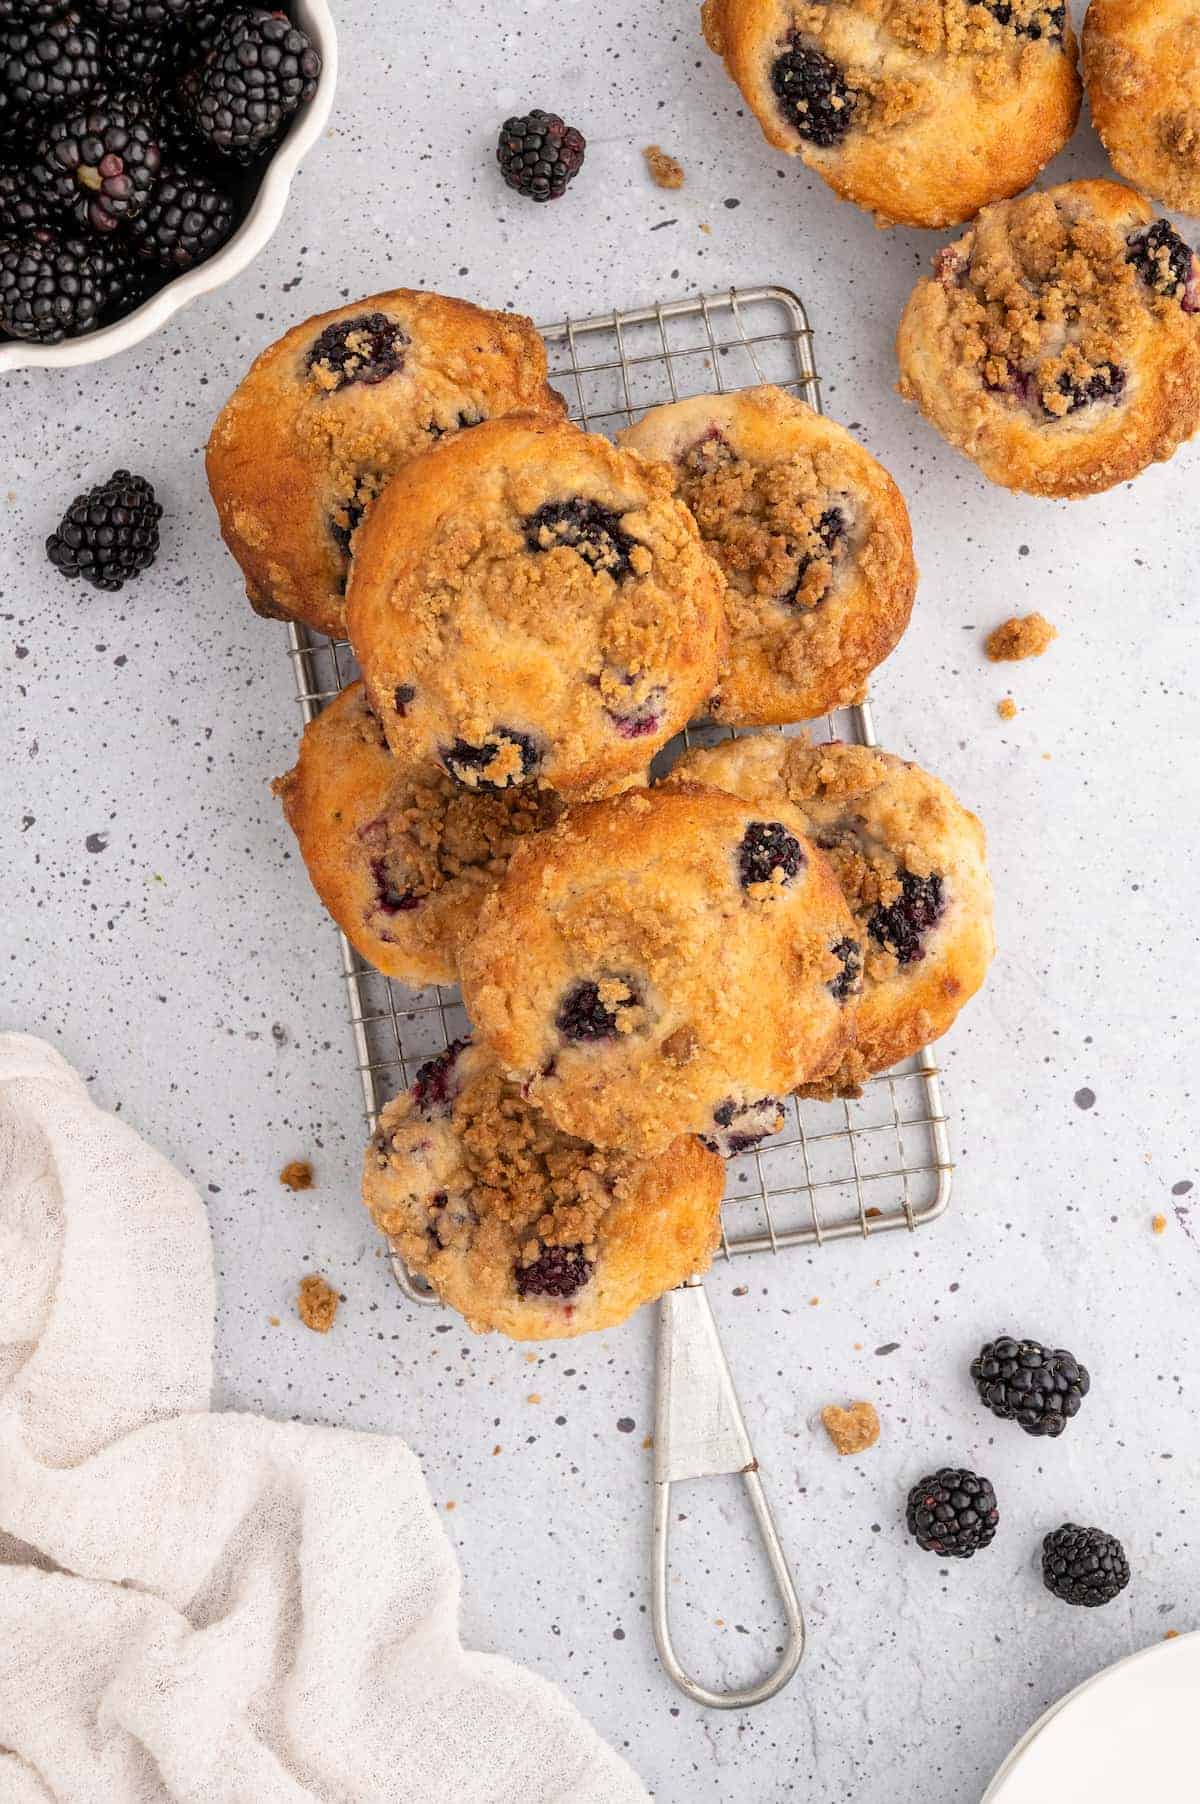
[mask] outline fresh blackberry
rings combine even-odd
[[[157,186],[161,164],[157,119],[144,98],[131,90],[98,97],[81,111],[61,114],[50,123],[33,165],[33,176],[47,203],[73,215],[78,222],[98,234],[107,234],[138,215],[148,203]]]
[[[110,281],[106,271],[96,263],[90,246],[51,227],[41,227],[0,238],[0,328],[14,337],[41,343],[56,343],[92,330],[111,296]]]
[[[82,102],[97,90],[101,80],[101,45],[96,31],[81,22],[79,13],[70,10],[50,19],[23,20],[0,27],[0,137],[23,136],[37,130],[36,122],[50,112]]]
[[[924,956],[923,940],[925,935],[941,918],[946,906],[942,878],[937,872],[921,878],[910,871],[901,877],[901,895],[892,902],[875,908],[868,920],[868,931],[879,944],[893,953],[901,965],[919,962]]]
[[[22,233],[31,228],[49,223],[46,210],[39,194],[33,189],[28,170],[12,165],[0,165],[0,236]]]
[[[1102,399],[1117,400],[1123,393],[1127,379],[1125,370],[1107,361],[1097,366],[1092,376],[1082,383],[1075,382],[1066,370],[1059,375],[1057,390],[1069,400],[1067,415]]]
[[[1078,1410],[1091,1385],[1088,1371],[1065,1349],[1050,1350],[1039,1343],[1005,1336],[984,1345],[969,1367],[981,1400],[999,1419],[1016,1421],[1029,1435],[1058,1437]]]
[[[843,71],[823,52],[793,33],[788,50],[775,60],[771,72],[772,86],[786,118],[801,138],[820,147],[829,147],[840,141],[852,125],[858,96],[847,83]]]
[[[159,544],[158,522],[163,511],[148,480],[119,469],[104,483],[75,498],[57,529],[45,542],[48,560],[67,577],[80,576],[101,590],[114,591],[153,563]]]
[[[781,870],[785,882],[795,878],[806,863],[806,856],[798,838],[781,823],[754,821],[746,829],[738,849],[738,863],[741,886],[746,889],[753,885],[769,883],[775,870]]]
[[[231,195],[204,175],[174,163],[163,170],[150,202],[128,227],[127,237],[137,255],[169,269],[187,269],[208,259],[229,239],[236,222],[236,203]]]
[[[574,1295],[587,1282],[593,1268],[579,1245],[567,1247],[557,1246],[544,1247],[536,1260],[529,1264],[516,1266],[514,1274],[519,1296],[542,1295],[565,1299]]]
[[[968,1558],[993,1541],[998,1523],[998,1510],[994,1491],[990,1481],[967,1470],[947,1468],[925,1477],[912,1487],[907,1500],[906,1518],[908,1530],[922,1549],[945,1557]]]
[[[204,8],[204,0],[88,0],[89,10],[101,18],[110,31],[131,37],[149,32],[157,32],[176,24],[189,24]]]
[[[441,760],[450,775],[467,787],[492,792],[499,791],[527,781],[536,771],[542,758],[530,736],[513,729],[498,727],[479,745],[457,738],[441,752]]]
[[[52,19],[62,12],[65,0],[0,0],[0,23],[12,21],[42,21]]]
[[[1042,1565],[1043,1583],[1052,1594],[1070,1604],[1097,1607],[1112,1601],[1129,1582],[1130,1570],[1123,1547],[1115,1537],[1095,1527],[1082,1527],[1069,1523],[1046,1535],[1043,1541]]]
[[[299,106],[315,92],[322,60],[307,36],[283,15],[260,8],[236,8],[222,19],[199,66],[185,77],[182,88],[184,106],[197,133],[218,152],[239,162],[250,162],[265,152],[275,141]]]
[[[330,392],[355,383],[374,385],[402,370],[410,339],[400,324],[379,312],[338,321],[324,329],[310,347],[306,360],[307,369],[314,373],[320,387]]]
[[[113,33],[103,46],[104,83],[109,86],[128,86],[146,93],[157,110],[164,92],[169,90],[178,76],[183,45],[177,35],[169,31],[149,31],[125,36]]]
[[[148,265],[127,254],[123,234],[112,237],[94,240],[92,244],[92,263],[99,273],[106,289],[101,312],[105,319],[124,317],[144,299],[154,281]]]
[[[561,197],[582,166],[586,149],[586,140],[578,130],[567,126],[558,115],[533,108],[527,115],[511,117],[504,122],[499,135],[496,156],[506,184],[520,193],[539,202]]]
[[[1140,229],[1128,238],[1126,261],[1134,266],[1142,280],[1157,293],[1165,297],[1180,299],[1186,310],[1195,311],[1200,301],[1188,305],[1196,286],[1192,279],[1193,253],[1191,248],[1175,230],[1168,220],[1160,218],[1147,227]]]
[[[863,962],[861,944],[857,941],[848,937],[835,943],[831,949],[835,957],[841,962],[842,968],[835,978],[828,983],[827,987],[832,996],[841,1004],[845,1004],[861,990]]]
[[[638,998],[630,985],[624,984],[624,997],[602,997],[600,985],[590,980],[575,984],[565,995],[556,1016],[555,1026],[566,1040],[577,1043],[616,1038],[619,1032],[619,1011],[636,1005]]]
[[[523,521],[526,546],[531,552],[548,551],[562,545],[572,549],[593,569],[606,571],[615,581],[621,581],[632,572],[630,554],[637,541],[621,528],[619,515],[591,499],[575,497],[568,501],[545,503]]]

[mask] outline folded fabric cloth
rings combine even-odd
[[[208,1228],[197,1192],[126,1124],[92,1105],[80,1079],[52,1049],[31,1037],[0,1035],[0,1801],[4,1804],[127,1804],[401,1800],[409,1804],[618,1804],[648,1798],[639,1781],[550,1683],[502,1658],[463,1650],[457,1632],[459,1573],[413,1454],[393,1437],[275,1423],[256,1416],[210,1413],[214,1289]]]

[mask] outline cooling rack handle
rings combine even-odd
[[[652,1624],[660,1659],[671,1681],[692,1701],[709,1708],[746,1709],[766,1701],[780,1691],[794,1675],[804,1651],[804,1616],[760,1476],[728,1363],[701,1280],[693,1278],[661,1299],[656,1373],[655,1486],[652,1561]],[[672,1485],[678,1481],[730,1474],[741,1475],[787,1623],[787,1640],[778,1666],[754,1686],[734,1691],[715,1691],[700,1684],[684,1670],[671,1639],[668,1600]]]

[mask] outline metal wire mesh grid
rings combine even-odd
[[[861,1098],[827,1103],[791,1100],[784,1129],[752,1152],[730,1162],[723,1215],[723,1249],[727,1257],[901,1229],[913,1230],[936,1219],[947,1206],[953,1169],[936,1063],[928,1051],[868,1083]],[[589,430],[613,433],[662,402],[773,381],[820,410],[820,387],[809,320],[799,297],[780,287],[758,287],[544,326],[552,381],[565,395],[571,417]],[[342,936],[342,962],[367,1120],[372,1129],[383,1105],[410,1081],[419,1064],[468,1029],[457,992],[434,988],[412,991],[368,967]],[[358,674],[350,646],[288,626],[299,701],[306,722]],[[864,702],[806,728],[815,737],[876,744],[870,706]],[[686,733],[676,745],[725,736],[724,730],[703,728]],[[398,1267],[397,1274],[409,1295],[428,1301],[428,1293]]]

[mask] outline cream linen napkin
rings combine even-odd
[[[552,1684],[504,1659],[463,1650],[457,1635],[459,1574],[414,1457],[397,1439],[210,1412],[214,1292],[208,1225],[197,1192],[125,1123],[93,1106],[80,1079],[52,1049],[31,1037],[0,1035],[0,1804],[125,1804],[404,1800],[404,1804],[628,1804],[648,1794]]]

